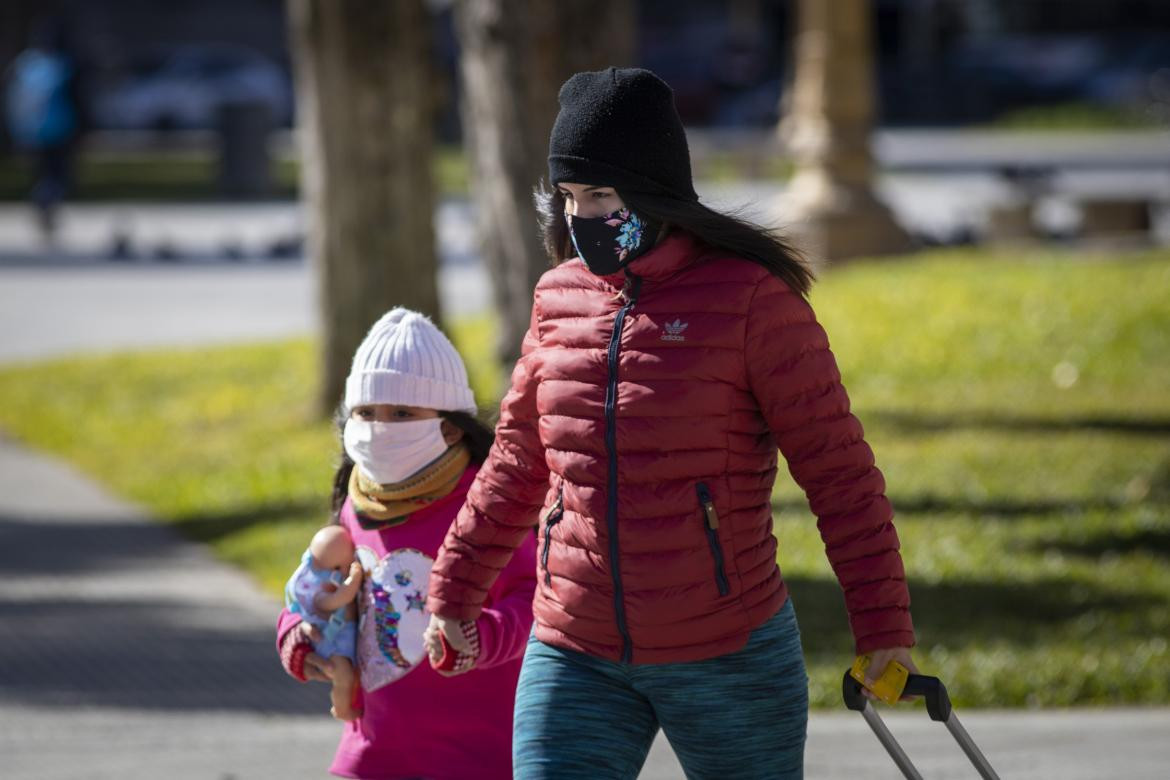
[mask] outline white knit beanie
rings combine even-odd
[[[398,306],[382,316],[372,327],[356,351],[346,384],[345,405],[347,415],[355,406],[380,403],[421,407],[443,411],[463,411],[474,415],[477,410],[464,363],[451,342],[426,316]]]

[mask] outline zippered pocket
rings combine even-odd
[[[724,571],[724,558],[718,534],[719,520],[709,489],[705,483],[699,481],[696,485],[696,490],[704,521],[704,528],[714,561],[714,567],[715,579],[720,596],[725,596],[730,592],[730,587]]]
[[[548,568],[548,561],[552,530],[560,521],[564,514],[564,508],[563,495],[564,489],[562,485],[558,492],[557,498],[544,519],[545,531],[545,537],[540,556],[541,566],[545,573],[545,579],[546,585],[551,585],[551,575]]]

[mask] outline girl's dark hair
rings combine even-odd
[[[815,277],[803,257],[789,242],[772,230],[736,216],[715,211],[697,202],[638,192],[616,191],[626,206],[638,214],[662,224],[665,231],[675,227],[690,233],[707,246],[733,254],[761,265],[803,296],[807,296]],[[534,199],[542,227],[545,248],[554,266],[575,256],[564,215],[565,199],[557,187],[550,189],[543,184],[534,191]]]
[[[494,431],[473,415],[462,411],[439,411],[439,417],[453,424],[463,432],[463,440],[469,448],[471,459],[474,463],[481,464],[485,461],[494,440]],[[342,445],[338,467],[334,475],[331,500],[332,523],[339,523],[341,509],[348,494],[348,486],[354,464]],[[335,418],[340,435],[348,418],[344,405],[341,406]]]

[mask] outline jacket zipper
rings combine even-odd
[[[548,561],[552,529],[562,518],[564,513],[563,498],[563,485],[558,492],[557,499],[552,506],[545,520],[545,536],[540,558],[541,565],[545,573],[545,579],[546,585],[551,585],[551,575],[548,568]]]
[[[705,521],[704,527],[715,564],[715,578],[720,596],[726,596],[729,592],[729,584],[724,571],[724,562],[722,550],[718,535],[719,519],[707,485],[700,481],[696,486],[696,490]]]
[[[626,303],[616,313],[608,349],[608,379],[605,402],[606,442],[608,457],[607,501],[607,527],[609,535],[610,568],[614,586],[614,599],[617,627],[622,639],[621,663],[630,663],[632,656],[632,644],[627,625],[624,607],[624,596],[619,564],[618,518],[618,486],[616,438],[616,401],[618,381],[617,373],[621,334],[626,316],[635,304],[641,285],[641,278],[632,274],[627,274],[631,283]]]

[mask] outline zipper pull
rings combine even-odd
[[[622,289],[619,294],[626,302],[627,306],[632,307],[636,302],[641,288],[642,278],[632,273],[627,269],[625,271],[626,279]]]
[[[703,503],[703,507],[708,527],[712,529],[718,529],[719,525],[719,520],[713,501],[706,499]]]
[[[550,508],[544,519],[546,526],[553,517],[561,510],[563,503],[563,492],[558,494],[557,499]]]
[[[628,270],[624,270],[624,278],[622,286],[615,297],[625,305],[630,304],[630,293],[633,283],[633,277],[629,274]]]

